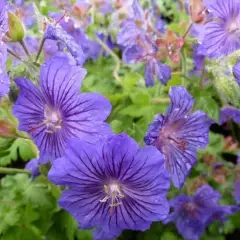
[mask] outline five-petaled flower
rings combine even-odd
[[[54,161],[48,176],[53,183],[60,185],[68,186],[68,189],[64,191],[59,201],[60,206],[72,214],[77,220],[81,228],[88,229],[95,227],[94,239],[112,239],[120,235],[121,231],[125,229],[139,230],[143,231],[149,228],[152,221],[160,221],[167,217],[169,210],[168,202],[166,196],[169,186],[169,179],[167,171],[165,169],[162,154],[156,148],[149,146],[140,149],[135,141],[125,134],[109,136],[105,142],[92,145],[78,139],[70,140],[64,157]]]
[[[19,129],[28,132],[32,137],[40,151],[40,162],[44,163],[49,160],[53,160],[58,157],[62,156],[65,150],[66,142],[71,138],[81,138],[88,142],[94,142],[98,141],[103,137],[111,132],[109,125],[103,121],[108,117],[111,110],[111,105],[105,97],[99,94],[93,93],[79,93],[82,80],[86,74],[86,70],[78,66],[69,65],[67,58],[55,57],[44,64],[41,69],[40,76],[40,88],[38,88],[29,80],[22,78],[15,79],[15,81],[20,90],[20,94],[13,108],[13,113],[19,120]]]
[[[170,222],[174,222],[179,232],[184,238],[186,240],[198,240],[200,235],[204,232],[205,228],[210,225],[214,221],[222,221],[226,220],[226,217],[231,215],[235,212],[239,210],[237,207],[231,206],[222,206],[218,203],[221,197],[220,193],[211,188],[209,185],[204,185],[195,192],[194,196],[191,197],[183,194],[180,195],[170,201],[170,205],[173,210],[164,222],[165,224]]]
[[[208,10],[211,14],[212,20],[208,22],[205,26],[203,41],[202,43],[208,57],[220,57],[225,56],[239,49],[240,49],[240,44],[239,40],[240,36],[240,4],[239,0],[214,0],[210,1],[208,0],[204,0],[205,5]]]
[[[154,120],[150,125],[144,139],[146,144],[155,146],[160,152],[162,152],[165,158],[165,165],[171,175],[173,183],[176,187],[181,188],[192,167],[196,162],[196,152],[197,148],[204,149],[208,143],[208,136],[209,128],[212,122],[205,113],[201,111],[197,111],[193,113],[190,113],[194,101],[192,96],[187,91],[184,87],[179,86],[177,87],[171,87],[169,95],[171,99],[171,103],[167,111],[165,116],[161,114],[156,115]]]

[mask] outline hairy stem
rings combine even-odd
[[[0,167],[0,173],[3,174],[14,174],[21,173],[25,173],[30,175],[31,173],[30,171],[23,169],[12,168]]]
[[[152,101],[152,103],[169,103],[170,101],[170,99],[168,98],[154,98],[150,101]]]
[[[26,43],[22,40],[18,42],[20,43],[20,44],[24,50],[26,54],[29,58],[31,61],[31,57],[27,47],[25,44]]]
[[[23,62],[24,62],[24,60],[14,52],[12,50],[8,49],[7,48],[7,52],[13,56],[17,59]]]
[[[113,73],[113,75],[117,82],[120,83],[120,78],[118,74],[121,64],[121,60],[120,59],[106,44],[98,37],[97,36],[96,40],[103,48],[107,53],[112,56],[114,60],[116,65],[115,66]]]
[[[35,61],[36,64],[38,60],[42,51],[44,44],[46,39],[44,38],[42,38],[38,51]]]

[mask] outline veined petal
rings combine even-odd
[[[184,87],[179,86],[177,87],[171,87],[170,89],[169,96],[171,99],[171,103],[167,111],[167,117],[168,121],[172,121],[177,120],[180,118],[184,118],[190,111],[193,105],[194,100],[193,99],[193,98],[187,91]]]
[[[187,117],[185,122],[181,125],[178,131],[178,137],[181,139],[185,139],[183,140],[187,142],[187,145],[191,145],[193,147],[202,149],[205,148],[208,143],[208,137],[209,129],[210,125],[214,122],[203,112],[199,111],[195,111],[194,113]]]
[[[227,18],[228,17],[233,15],[235,11],[239,9],[239,2],[235,0],[204,0],[204,3],[207,8],[213,15],[222,19],[222,20],[226,20]]]
[[[155,72],[157,77],[162,84],[166,85],[167,83],[171,78],[171,70],[169,66],[160,62],[157,62],[155,66]]]
[[[30,133],[34,133],[35,130],[38,130],[39,126],[44,120],[44,107],[45,103],[42,97],[42,95],[39,89],[29,80],[22,78],[16,78],[15,81],[17,85],[20,90],[20,94],[18,98],[13,107],[13,113],[19,120],[19,129]]]
[[[233,74],[235,77],[239,85],[240,85],[240,61],[236,62],[238,63],[233,67]]]
[[[173,144],[168,146],[169,149],[164,150],[165,156],[166,156],[165,165],[168,170],[168,171],[171,176],[174,186],[180,189],[183,185],[187,176],[188,176],[193,165],[196,164],[196,150],[194,149],[186,149],[182,151],[174,145]]]
[[[155,69],[154,62],[152,61],[148,61],[145,67],[145,83],[147,87],[155,86],[154,85],[154,81],[155,83],[154,78]]]
[[[48,61],[42,66],[40,74],[40,84],[43,94],[46,99],[48,103],[54,106],[62,107],[63,102],[74,98],[79,91],[81,86],[82,81],[86,74],[86,70],[78,66],[73,66],[69,64],[66,58],[56,57]]]

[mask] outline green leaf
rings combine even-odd
[[[203,111],[211,118],[217,122],[218,122],[219,116],[219,107],[216,101],[210,96],[200,96],[195,98],[195,104],[194,109],[198,110],[202,110]]]
[[[130,94],[130,97],[133,103],[134,104],[142,106],[146,106],[149,105],[151,100],[149,95],[148,92],[143,90],[144,89],[139,89],[139,90],[134,92]]]
[[[11,161],[15,161],[20,157],[22,160],[27,161],[31,159],[36,158],[37,154],[37,149],[36,147],[31,140],[26,139],[22,138],[18,138],[12,142],[12,145],[8,148],[9,154],[1,158],[0,163],[1,165],[5,166],[11,163]]]
[[[143,76],[142,78],[142,75],[136,72],[129,72],[131,73],[127,73],[121,81],[123,85],[123,87],[127,89],[131,89],[136,86],[138,82],[142,80]]]

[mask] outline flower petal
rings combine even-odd
[[[169,92],[169,96],[171,99],[171,103],[167,111],[167,120],[170,121],[179,120],[177,119],[183,118],[189,113],[193,105],[194,100],[193,99],[193,98],[187,91],[184,87],[179,86],[177,87],[171,87]]]
[[[68,101],[74,98],[79,91],[81,86],[82,81],[86,74],[86,70],[78,66],[73,66],[69,64],[66,58],[54,57],[43,65],[41,69],[40,76],[40,86],[42,90],[44,96],[47,102],[53,106],[60,106],[58,107],[64,106],[65,101]]]

